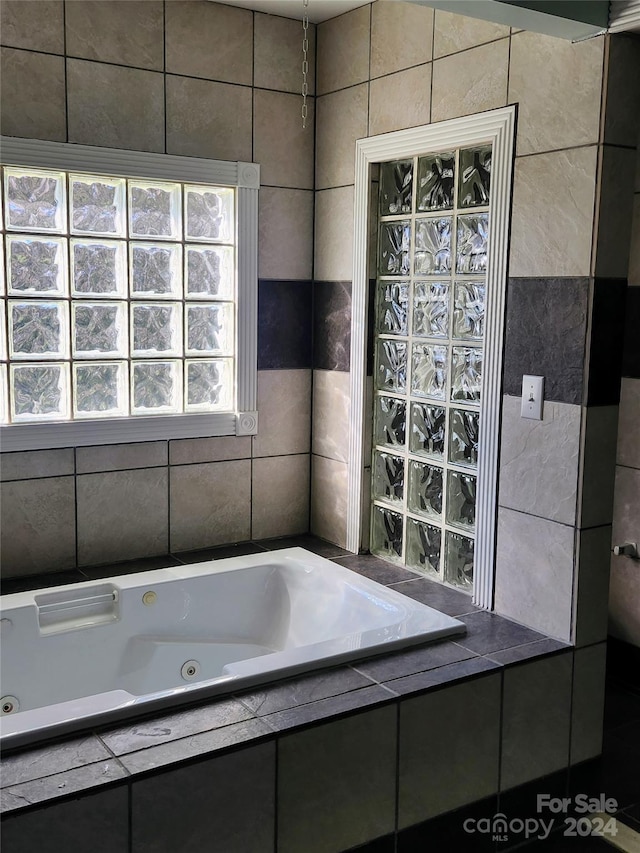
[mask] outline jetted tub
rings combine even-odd
[[[254,555],[3,596],[1,619],[1,672],[2,714],[0,730],[3,747],[20,746],[53,735],[239,690],[286,676],[466,632],[465,624],[303,549],[293,548]]]

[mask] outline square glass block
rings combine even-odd
[[[459,206],[464,207],[469,207],[489,204],[490,198],[490,179],[492,150],[490,145],[460,150]]]
[[[150,237],[171,240],[180,239],[182,235],[181,216],[181,189],[179,184],[159,182],[129,181],[129,233],[132,238],[139,237]]]
[[[449,311],[450,287],[448,283],[432,282],[416,282],[414,286],[413,311],[413,335],[423,337],[448,337],[449,331]]]
[[[371,552],[392,561],[397,562],[402,559],[403,539],[403,516],[396,512],[374,505],[372,509]]]
[[[182,364],[179,360],[163,361],[134,362],[131,366],[132,402],[132,415],[146,415],[168,413],[174,413],[182,410]]]
[[[6,322],[6,304],[5,300],[0,300],[0,361],[3,361],[7,359]]]
[[[131,293],[132,298],[182,298],[182,246],[178,244],[160,244],[131,242],[129,246],[129,273]]]
[[[474,543],[473,539],[451,532],[447,530],[445,540],[446,544],[445,551],[444,578],[449,583],[469,591],[473,589]]]
[[[461,274],[469,274],[486,273],[487,263],[489,224],[488,214],[458,216],[457,223],[457,244],[456,273]]]
[[[479,422],[480,416],[478,412],[456,409],[451,408],[450,412],[449,425],[449,462],[459,465],[477,466],[478,458]]]
[[[476,486],[476,476],[469,474],[449,470],[447,480],[447,509],[446,514],[447,522],[452,525],[473,530],[475,526]]]
[[[2,364],[0,367],[0,423],[5,424],[9,422],[8,399],[7,365]]]
[[[77,234],[90,234],[102,236],[124,237],[126,221],[125,210],[125,193],[126,183],[124,179],[96,176],[70,174],[69,178],[70,188],[71,222],[71,232]]]
[[[431,464],[410,460],[409,465],[408,507],[410,511],[439,520],[442,516],[443,498],[443,470]]]
[[[69,364],[15,364],[10,366],[11,396],[11,421],[16,422],[34,422],[46,420],[64,420],[69,418]]]
[[[186,297],[190,299],[209,299],[213,298],[232,300],[235,294],[235,270],[234,251],[233,247],[194,246],[186,245],[185,250],[185,267]]]
[[[187,185],[184,190],[186,223],[185,228],[185,239],[205,242],[234,243],[235,233],[234,191],[230,188],[220,188]]]
[[[378,249],[379,253],[378,270],[380,275],[410,275],[410,253],[411,225],[410,221],[402,221],[398,222],[381,222]]]
[[[448,347],[428,344],[414,344],[412,350],[412,366],[411,393],[417,396],[444,400],[446,392]]]
[[[233,355],[234,349],[234,303],[220,303],[206,304],[185,304],[185,353],[189,355]]]
[[[374,455],[373,472],[373,497],[392,502],[402,503],[404,494],[404,458],[375,451]]]
[[[411,213],[413,179],[413,160],[404,160],[380,164],[380,216]]]
[[[74,418],[98,418],[128,415],[128,366],[126,362],[95,363],[73,364],[74,402]]]
[[[380,445],[387,445],[401,447],[405,446],[406,436],[406,402],[394,398],[378,395],[375,399],[375,434],[374,443]]]
[[[451,237],[452,219],[448,217],[444,218],[425,218],[416,220],[416,230],[414,260],[414,275],[426,275],[447,274],[451,268]]]
[[[407,566],[425,573],[440,576],[440,562],[442,533],[440,528],[408,518],[407,523],[407,539],[406,562]]]
[[[126,243],[122,241],[98,241],[75,239],[71,241],[71,278],[72,296],[85,297],[126,297],[127,286],[126,263]]]
[[[454,289],[453,337],[467,339],[482,340],[484,333],[485,307],[485,284],[480,282],[455,282]]]
[[[9,346],[11,359],[63,359],[68,357],[68,304],[64,302],[47,302],[38,300],[9,301]]]
[[[377,285],[378,291],[376,328],[379,333],[386,334],[407,335],[408,292],[409,288],[407,283],[383,281],[379,281]]]
[[[24,296],[28,295],[45,296],[65,296],[68,290],[67,271],[67,242],[65,238],[6,235],[7,282],[9,294]]]
[[[377,341],[376,375],[377,379],[376,387],[380,390],[404,393],[406,388],[407,364],[407,343],[382,339]]]
[[[131,353],[133,357],[165,355],[182,355],[182,305],[178,303],[168,303],[131,303],[130,309],[131,319]]]
[[[4,177],[6,230],[24,230],[38,232],[64,233],[66,226],[66,203],[65,176],[63,172],[52,172],[33,169],[26,170],[4,167]]]
[[[442,154],[434,154],[419,158],[418,165],[418,178],[417,211],[425,211],[439,209],[449,209],[453,208],[454,195],[455,153],[444,153]]]
[[[479,402],[481,394],[482,375],[483,353],[482,349],[469,347],[452,347],[452,356],[451,401],[459,400],[471,402]]]
[[[72,307],[73,357],[85,359],[116,357],[126,358],[128,354],[127,313],[127,304],[123,302],[100,302],[96,303],[84,302],[73,302]]]
[[[444,458],[446,418],[446,412],[442,407],[412,402],[411,410],[410,453],[422,454],[439,459]]]
[[[186,382],[185,405],[185,411],[191,412],[208,411],[231,411],[233,407],[233,359],[195,359],[185,361]]]

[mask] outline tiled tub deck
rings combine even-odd
[[[424,839],[441,830],[442,816],[460,809],[459,818],[446,824],[462,832],[463,814],[491,816],[528,790],[527,783],[544,777],[550,791],[566,791],[569,767],[597,756],[601,750],[605,643],[576,650],[515,623],[473,607],[470,598],[370,556],[354,556],[312,537],[299,537],[63,573],[52,580],[62,583],[294,545],[308,548],[467,623],[466,636],[334,668],[182,710],[76,736],[6,756],[1,764],[3,853],[78,851],[117,853],[213,851],[223,853],[305,853],[359,849],[382,852],[424,850]],[[461,835],[465,850],[494,848],[490,836]],[[3,583],[3,593],[33,587],[37,580],[20,579]]]

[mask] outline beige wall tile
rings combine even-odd
[[[62,0],[41,0],[37,3],[20,0],[4,0],[0,5],[0,40],[3,45],[60,54],[64,53],[64,17]]]
[[[636,37],[628,32],[609,36],[609,62],[607,70],[607,90],[605,108],[605,118],[604,141],[611,144],[636,146],[640,130],[640,46]]]
[[[168,76],[167,84],[167,153],[218,159],[252,161],[251,127],[252,123],[251,88],[180,77]]]
[[[254,459],[252,469],[252,525],[251,538],[262,539],[306,533],[309,528],[309,504],[310,460],[308,454]]]
[[[367,136],[368,114],[368,84],[363,84],[319,97],[316,102],[317,117],[316,128],[316,189],[353,184],[355,179],[355,140]]]
[[[514,619],[536,630],[563,641],[571,643],[572,629],[572,598],[574,567],[574,528],[501,507],[498,512],[498,526],[495,589],[495,609],[498,614]]]
[[[143,151],[164,152],[164,89],[163,74],[71,59],[67,63],[68,120],[70,142]]]
[[[75,502],[74,477],[52,477],[46,479],[4,483],[0,488],[0,524],[2,564],[2,577],[8,577],[35,574],[69,568],[75,565],[76,555]]]
[[[397,130],[429,123],[431,98],[431,64],[426,64],[371,81],[371,97],[369,111],[369,136],[374,136],[379,133],[386,133],[391,130]]]
[[[354,190],[352,186],[322,191],[316,194],[315,223],[315,279],[321,281],[351,281],[353,276],[353,206]]]
[[[99,471],[121,471],[131,468],[150,468],[168,464],[167,441],[143,441],[132,444],[104,444],[98,447],[77,447],[76,452],[76,462],[78,474],[89,474]]]
[[[372,4],[371,38],[371,78],[391,73],[430,61],[432,57],[433,26],[434,12],[429,8],[408,3],[377,2]]]
[[[71,448],[46,450],[4,453],[0,455],[0,480],[4,481],[13,480],[23,480],[44,477],[70,475],[74,473],[74,452]]]
[[[256,162],[261,163],[261,185],[267,185],[305,189],[313,189],[313,151],[314,105],[311,99],[308,103],[308,115],[306,128],[302,129],[300,96],[254,89],[254,147],[253,156]]]
[[[584,409],[584,435],[582,457],[582,478],[580,500],[581,504],[579,525],[584,528],[612,523],[613,504],[618,424],[618,406],[592,406]]]
[[[570,765],[599,756],[602,750],[605,692],[606,644],[602,643],[589,648],[576,650],[574,658],[571,740]]]
[[[314,196],[312,191],[270,187],[261,187],[259,194],[259,209],[258,274],[260,278],[310,280],[312,276],[313,250],[313,210]]]
[[[439,10],[436,9],[434,27],[434,58],[464,50],[491,41],[508,36],[510,32],[510,27],[504,25]]]
[[[301,72],[303,57],[301,23],[296,20],[256,12],[254,20],[254,86],[261,88],[292,92],[298,94],[301,90]],[[307,80],[309,93],[313,94],[315,90],[315,41],[316,27],[311,23],[308,30],[309,49],[308,54],[308,73]]]
[[[66,6],[66,25],[67,53],[71,56],[138,67],[162,72],[164,64],[163,3],[158,0],[129,0],[125,3],[114,0],[75,0]]]
[[[576,554],[577,568],[574,592],[574,641],[577,646],[585,646],[606,640],[608,617],[608,599],[611,553],[611,526],[602,526],[579,531],[576,540]]]
[[[632,191],[635,169],[635,150],[610,146],[604,146],[602,150],[602,165],[597,235],[595,275],[605,277],[626,277],[629,269],[630,248],[634,210],[634,196]]]
[[[317,94],[323,94],[363,82],[369,78],[370,5],[365,5],[340,16],[324,22],[317,27]]]
[[[253,69],[252,63],[253,43],[253,16],[251,11],[217,3],[204,3],[193,0],[166,3],[166,52],[167,72],[205,78],[224,82],[251,85]]]
[[[318,536],[342,547],[346,547],[346,524],[348,481],[348,471],[346,463],[341,462],[323,457],[312,455],[311,495],[311,532]]]
[[[593,211],[596,174],[597,147],[589,147],[518,158],[515,166],[509,275],[514,276],[586,276],[590,274]]]
[[[543,421],[521,418],[521,401],[520,397],[504,396],[500,462],[499,495],[500,505],[567,524],[575,524],[580,446],[581,406],[548,401],[543,404]]]
[[[249,458],[251,454],[251,437],[222,436],[218,437],[187,439],[177,439],[169,442],[169,462],[173,465],[178,465],[231,460],[245,458]]]
[[[313,440],[312,453],[344,462],[348,462],[349,452],[350,375],[346,372],[340,371],[314,370],[313,377]]]
[[[532,32],[521,32],[512,38],[509,72],[509,86],[508,103],[519,103],[517,135],[517,154],[524,154],[598,142],[599,131],[604,37],[575,43]]]
[[[241,460],[174,467],[170,468],[170,549],[177,552],[248,540],[250,535],[251,491],[251,461]]]
[[[640,469],[640,442],[638,438],[638,424],[640,424],[640,378],[626,378],[622,378],[619,412],[617,450],[617,464]]]
[[[2,97],[0,103],[0,122],[3,135],[66,142],[64,58],[2,47],[0,73],[2,81]]]
[[[88,565],[112,562],[166,553],[168,549],[168,477],[166,467],[140,470],[81,475],[77,477],[78,565]]]
[[[505,106],[507,102],[507,92],[509,41],[505,39],[498,42],[482,46],[434,61],[431,109],[431,120],[435,122]]]
[[[611,555],[611,563],[609,597],[609,634],[619,639],[640,647],[640,621],[637,616],[640,609],[640,575],[637,561],[628,557]]]
[[[259,415],[258,434],[253,437],[253,458],[291,454],[308,453],[310,448],[311,409],[311,370],[272,370],[258,372],[258,409]]]
[[[633,213],[629,254],[628,282],[630,286],[640,286],[640,193],[636,192],[633,201]]]

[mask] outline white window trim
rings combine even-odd
[[[496,110],[411,129],[393,132],[357,141],[355,161],[354,238],[351,335],[350,412],[347,512],[347,549],[356,553],[362,540],[363,515],[368,519],[369,513],[363,513],[363,502],[368,500],[368,484],[365,477],[364,442],[368,292],[368,248],[370,197],[370,165],[384,161],[407,158],[419,153],[464,147],[490,142],[493,146],[491,178],[490,225],[490,262],[487,283],[481,423],[483,437],[479,451],[478,468],[474,586],[473,604],[490,609],[493,603],[499,439],[502,385],[502,358],[515,120],[516,108],[512,106]]]
[[[186,183],[206,183],[237,188],[237,308],[236,411],[232,413],[181,414],[33,424],[15,424],[0,427],[0,445],[2,452],[167,439],[257,434],[257,305],[258,193],[260,182],[259,164],[140,152],[46,141],[0,137],[2,162],[6,165],[85,172],[134,178],[145,178]]]

